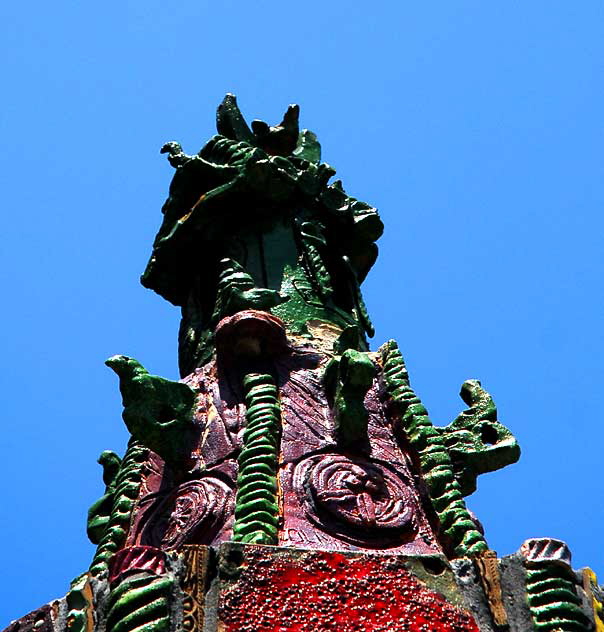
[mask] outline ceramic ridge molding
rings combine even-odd
[[[217,133],[195,154],[186,154],[180,144],[171,140],[161,148],[175,171],[142,284],[182,310],[178,341],[180,382],[152,375],[133,358],[113,356],[106,363],[118,376],[123,402],[123,420],[131,436],[123,458],[108,450],[100,455],[105,491],[88,512],[87,533],[97,548],[88,571],[73,580],[66,595],[9,624],[7,632],[305,632],[407,631],[500,632],[603,630],[602,591],[592,571],[573,572],[567,545],[549,538],[528,539],[518,552],[501,559],[490,549],[478,519],[467,509],[464,498],[475,491],[478,476],[516,462],[521,451],[511,431],[498,420],[495,402],[478,380],[465,380],[460,394],[467,407],[447,426],[435,426],[411,385],[404,359],[395,340],[371,352],[368,341],[375,333],[360,288],[376,259],[383,225],[375,208],[347,194],[331,166],[321,161],[321,147],[314,132],[299,128],[299,106],[290,105],[279,125],[245,120],[233,95],[227,95],[217,110]]]
[[[233,529],[233,537],[234,541],[264,544],[276,544],[279,524],[279,512],[277,492],[277,473],[280,412],[277,388],[270,374],[250,373],[245,376],[243,381],[246,403],[246,428],[243,434],[243,447],[238,457],[239,473],[237,480],[238,489],[235,508],[235,523]]]

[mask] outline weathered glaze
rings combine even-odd
[[[321,149],[314,133],[298,128],[299,107],[290,105],[281,124],[246,123],[232,94],[217,109],[217,134],[195,155],[186,155],[176,141],[162,147],[175,171],[161,224],[141,283],[183,310],[179,341],[180,382],[152,375],[134,359],[116,355],[106,362],[118,374],[123,403],[123,419],[132,437],[122,459],[108,450],[100,455],[106,492],[89,509],[87,531],[97,549],[88,571],[74,580],[66,596],[10,624],[9,632],[245,632],[393,630],[398,631],[596,630],[602,629],[602,593],[592,572],[573,573],[567,546],[552,539],[529,539],[517,554],[499,560],[463,499],[475,490],[477,476],[515,462],[521,452],[512,434],[498,419],[494,402],[478,380],[464,381],[460,394],[467,407],[448,427],[435,426],[411,385],[401,352],[393,340],[371,353],[367,340],[374,331],[359,287],[375,261],[382,224],[375,208],[346,194],[340,181],[330,182],[336,170],[321,161]]]

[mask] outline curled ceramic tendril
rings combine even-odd
[[[277,461],[279,445],[280,413],[277,388],[272,377],[268,374],[250,373],[244,377],[247,410],[246,415],[247,424],[243,436],[243,448],[238,458],[239,470],[233,537],[234,541],[263,544],[276,544],[277,538],[279,513],[277,494]]]

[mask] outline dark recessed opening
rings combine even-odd
[[[427,572],[433,575],[439,575],[446,571],[447,565],[441,560],[437,558],[423,558],[422,561],[424,567]]]
[[[493,445],[497,443],[498,439],[498,435],[497,431],[492,425],[484,424],[481,429],[481,439],[483,443],[489,445]]]
[[[226,559],[229,564],[235,566],[239,566],[243,563],[243,559],[244,555],[242,550],[238,548],[233,548],[228,551],[228,554]]]
[[[158,419],[157,419],[160,424],[164,424],[172,421],[175,417],[175,412],[173,408],[167,405],[162,405],[158,412]]]

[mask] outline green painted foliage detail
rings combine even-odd
[[[581,601],[576,592],[571,569],[561,564],[548,562],[532,564],[526,569],[526,588],[527,600],[533,623],[534,630],[545,632],[563,630],[567,632],[585,632],[591,629],[591,622],[581,608]]]
[[[174,586],[173,580],[166,576],[161,577],[146,574],[127,577],[111,591],[109,597],[106,630],[110,632],[164,632],[170,629],[170,604]]]
[[[307,222],[299,222],[298,226],[300,239],[303,247],[303,264],[306,272],[316,292],[322,301],[326,301],[333,295],[333,289],[330,276],[322,257],[321,252],[327,247],[326,239],[323,233],[323,227],[317,222]]]
[[[497,411],[494,401],[488,392],[484,390],[478,380],[468,380],[463,383],[460,395],[469,408],[461,413],[449,426],[439,429],[454,466],[457,479],[460,485],[464,497],[474,492],[476,488],[476,479],[479,474],[496,470],[516,462],[520,456],[520,447],[509,429],[497,421]]]
[[[124,404],[123,419],[132,436],[139,440],[169,463],[180,466],[184,455],[190,448],[191,435],[194,430],[193,417],[193,409],[196,397],[194,391],[185,384],[168,380],[159,376],[152,375],[139,363],[135,359],[119,355],[106,360],[106,364],[116,372],[120,380],[120,390]]]
[[[423,476],[428,488],[434,509],[439,517],[443,531],[450,538],[456,556],[473,556],[489,549],[483,536],[478,530],[466,507],[459,483],[456,478],[451,458],[444,443],[441,432],[432,424],[425,408],[410,386],[408,374],[402,355],[395,341],[391,340],[380,348],[383,360],[384,376],[388,392],[398,406],[402,417],[403,427],[409,440],[419,455]]]
[[[306,324],[310,321],[319,321],[333,324],[344,329],[358,325],[352,314],[332,305],[326,305],[321,299],[315,286],[310,280],[308,274],[299,266],[293,267],[285,266],[282,289],[282,293],[288,296],[289,300],[271,309],[271,313],[277,316],[287,324],[290,331],[296,334],[308,334]],[[362,338],[359,343],[363,348],[367,348],[366,342]]]
[[[222,267],[219,277],[217,299],[213,317],[215,324],[221,319],[242,310],[250,309],[267,310],[285,301],[287,297],[281,296],[277,291],[265,288],[258,288],[249,274],[245,272],[242,266],[232,259],[224,258],[220,263]]]
[[[120,457],[113,451],[103,451],[99,457],[98,462],[103,468],[103,480],[106,486],[104,495],[89,508],[87,522],[87,534],[90,540],[94,544],[99,544],[104,533],[110,518],[113,505],[116,479],[120,469],[121,461]]]
[[[277,489],[277,470],[280,429],[280,408],[278,400],[278,392],[273,377],[267,374],[251,373],[244,377],[244,387],[246,394],[246,426],[243,436],[243,447],[238,459],[239,469],[233,536],[234,541],[258,544],[277,544],[279,516]]]
[[[148,449],[135,439],[131,437],[127,450],[115,479],[112,510],[108,519],[90,568],[91,576],[98,577],[107,570],[109,559],[124,545],[134,505],[138,497],[141,481],[141,467],[148,453]]]
[[[315,134],[309,130],[305,129],[300,131],[297,148],[293,150],[293,155],[314,164],[320,164],[321,158],[321,147]]]
[[[332,360],[326,369],[326,388],[334,393],[333,404],[336,431],[339,443],[346,448],[360,446],[368,442],[368,413],[364,404],[365,397],[372,384],[377,369],[367,354],[353,349],[348,349],[342,353],[340,358]]]
[[[244,308],[269,309],[284,321],[291,333],[306,335],[304,322],[318,320],[344,327],[356,324],[371,337],[373,330],[359,287],[377,258],[376,242],[384,229],[376,209],[346,193],[340,181],[329,183],[336,170],[321,161],[320,146],[314,133],[298,128],[299,107],[290,105],[280,124],[273,126],[257,120],[248,126],[233,95],[227,95],[217,111],[217,134],[196,155],[187,155],[176,141],[167,143],[162,149],[176,171],[163,210],[164,215],[142,283],[176,305],[183,306],[182,355],[183,374],[210,358],[208,338],[217,318]],[[242,270],[222,270],[225,258],[237,261]],[[276,289],[290,300],[281,305]]]
[[[192,416],[195,394],[187,385],[151,375],[134,359],[116,355],[106,362],[119,376],[124,408],[123,418],[132,435],[125,456],[121,462],[115,453],[107,451],[98,458],[104,469],[103,477],[106,485],[105,495],[90,508],[88,518],[88,531],[90,539],[98,546],[90,568],[90,572],[95,578],[106,572],[109,559],[123,546],[128,532],[132,511],[139,494],[141,479],[141,468],[150,448],[166,460],[178,463],[183,451],[187,449],[189,432],[193,430]]]

